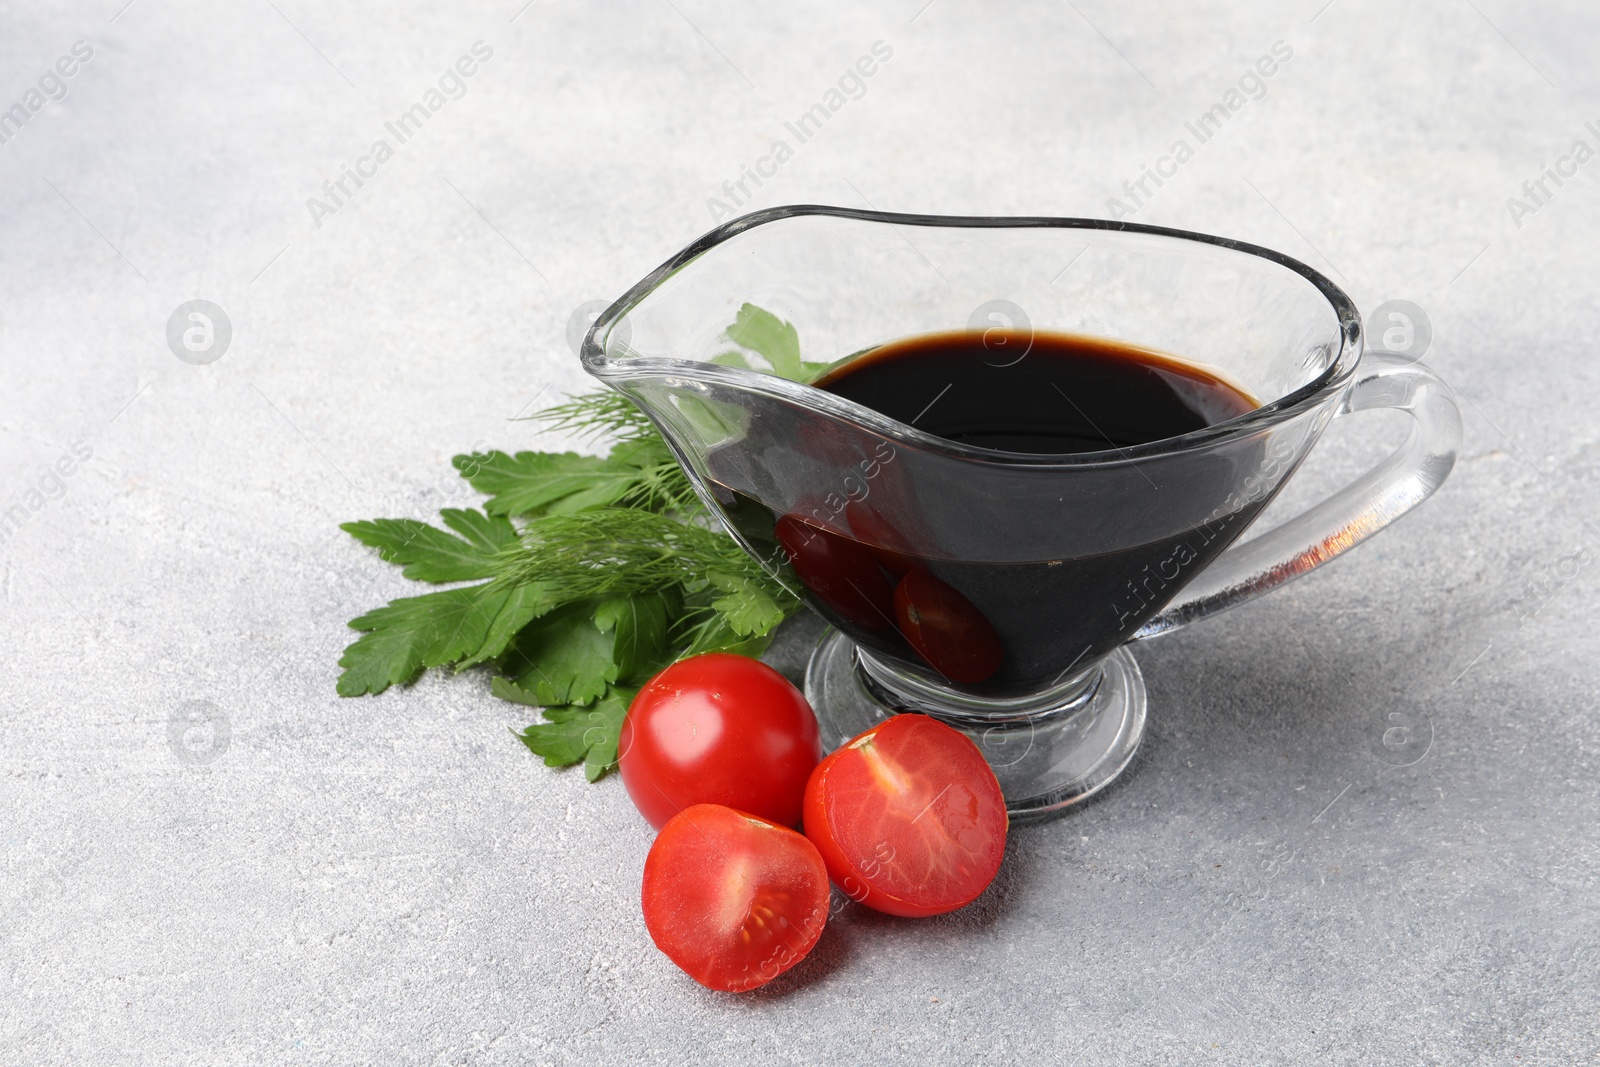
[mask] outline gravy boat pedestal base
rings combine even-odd
[[[825,750],[831,750],[896,713],[925,713],[965,733],[986,757],[1000,782],[1012,823],[1048,818],[1104,789],[1130,764],[1144,734],[1147,704],[1144,680],[1131,650],[1120,647],[1090,669],[1068,679],[1044,697],[1013,708],[995,708],[995,701],[983,701],[983,709],[951,707],[948,693],[935,701],[888,665],[879,662],[837,630],[828,629],[809,660],[805,680],[805,695],[817,713]]]

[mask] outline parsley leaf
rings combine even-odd
[[[741,307],[734,323],[727,328],[724,335],[736,344],[755,352],[765,359],[776,375],[795,381],[808,381],[829,364],[805,362],[801,357],[798,335],[792,323],[780,319],[770,312],[746,301]],[[738,352],[724,352],[711,360],[725,365],[748,367],[748,362]]]
[[[613,473],[608,477],[603,471],[606,459],[569,452],[561,453],[519,452],[513,455],[496,450],[485,453],[473,453],[454,457],[453,464],[475,489],[490,496],[484,507],[488,512],[498,515],[541,515],[559,504],[567,512],[612,503],[626,490],[626,484]]]
[[[543,758],[546,765],[552,767],[566,766],[583,761],[588,782],[596,781],[616,764],[620,728],[635,690],[610,687],[592,708],[547,708],[542,712],[546,722],[528,726],[519,736],[531,751]],[[503,696],[501,680],[496,679],[495,693]]]
[[[748,574],[737,574],[721,571],[712,571],[707,576],[710,584],[727,595],[713,601],[711,606],[725,618],[730,629],[741,638],[767,633],[785,618],[787,614],[763,585]]]
[[[729,652],[756,658],[769,647],[775,635],[771,632],[745,637],[734,632],[725,615],[713,613],[688,632],[689,639],[679,658],[715,651]]]
[[[494,557],[497,551],[516,541],[516,531],[507,519],[470,509],[442,509],[441,520],[455,533],[448,533],[426,523],[411,519],[382,519],[344,523],[340,527],[366,545],[377,548],[383,560],[404,565],[403,576],[432,584],[492,578],[495,574]]]
[[[490,514],[523,516],[566,515],[625,502],[651,506],[673,505],[693,494],[669,449],[658,436],[625,440],[616,444],[605,458],[570,453],[519,452],[513,455],[498,451],[455,456],[452,464],[478,490],[491,496],[484,506]]]
[[[612,660],[617,671],[612,681],[642,679],[666,664],[661,661],[667,642],[670,617],[677,612],[676,598],[660,591],[608,598],[600,602],[593,619],[595,626],[612,637]]]
[[[497,589],[492,582],[395,600],[350,622],[348,626],[365,634],[346,649],[339,663],[344,668],[336,687],[342,697],[380,693],[392,684],[405,684],[414,680],[424,669],[456,663],[465,666],[499,655],[515,634],[547,608],[542,587],[536,584]]]
[[[500,667],[521,701],[538,705],[589,704],[603,694],[610,683],[644,680],[662,666],[668,628],[669,597],[662,593],[639,593],[575,602],[549,613],[525,628],[503,658]]]
[[[798,336],[795,326],[748,302],[741,306],[734,323],[727,328],[725,335],[736,344],[756,352],[765,358],[775,373],[788,378],[798,378],[801,360]]]
[[[617,669],[612,657],[613,638],[593,624],[594,602],[578,600],[540,618],[520,633],[501,663],[501,669],[518,689],[538,705],[590,704],[605,692],[608,683],[617,680]]]

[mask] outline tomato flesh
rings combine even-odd
[[[814,771],[806,791],[805,832],[821,853],[832,881],[855,901],[888,914],[918,917],[950,912],[980,896],[999,870],[1008,828],[1006,805],[994,773],[975,744],[962,733],[925,715],[899,714],[861,734],[824,759]]]
[[[951,682],[976,685],[992,676],[1001,666],[1004,656],[1003,646],[991,623],[962,593],[924,570],[909,571],[899,582],[894,593],[895,612],[900,632],[916,652],[935,670]]]
[[[816,718],[803,695],[777,671],[755,659],[729,653],[709,653],[674,663],[648,682],[633,699],[619,733],[619,769],[628,794],[644,818],[659,830],[681,810],[698,803],[724,804],[783,825],[799,826],[806,783],[822,752]]]
[[[645,861],[641,900],[647,929],[658,948],[691,977],[710,989],[738,992],[761,986],[803,959],[817,942],[826,923],[830,894],[827,872],[815,845],[795,831],[722,805],[698,804],[681,811],[662,828]]]
[[[782,516],[775,524],[774,531],[796,576],[816,598],[847,622],[871,631],[891,630],[894,625],[893,591],[877,562],[865,546],[849,538],[793,516]]]

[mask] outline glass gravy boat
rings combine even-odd
[[[1359,312],[1343,291],[1310,267],[1262,247],[1178,230],[1086,219],[919,216],[801,205],[758,212],[719,226],[658,267],[598,317],[581,346],[585,369],[635,401],[662,431],[701,497],[742,545],[832,624],[810,661],[805,686],[831,748],[896,711],[925,712],[969,734],[994,766],[1014,820],[1050,815],[1106,786],[1131,760],[1144,729],[1147,696],[1128,644],[1159,635],[1269,591],[1361,542],[1430,495],[1453,468],[1461,422],[1448,388],[1427,369],[1400,355],[1363,351]],[[1023,358],[1035,330],[1115,339],[1199,368],[1260,400],[1255,411],[1187,434],[1129,447],[1055,455],[1003,452],[947,440],[805,383],[890,341],[947,330],[985,330],[1007,358]],[[1351,485],[1262,535],[1233,544],[1289,478],[1333,417],[1371,408],[1401,408],[1415,420],[1402,448]],[[973,651],[971,619],[949,618],[954,651],[941,663],[913,648],[886,592],[913,572],[961,595],[951,601],[981,615],[998,652]]]

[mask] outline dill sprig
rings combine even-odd
[[[745,575],[766,587],[782,588],[724,533],[661,513],[632,507],[612,507],[544,518],[527,526],[518,541],[499,550],[496,581],[508,587],[539,582],[554,599],[564,602],[593,597],[644,592],[702,581],[713,570]]]
[[[564,402],[536,413],[528,418],[544,423],[553,432],[572,432],[583,439],[606,437],[616,442],[651,440],[659,440],[659,433],[647,415],[622,393],[606,389],[571,396]]]
[[[534,414],[531,419],[544,423],[549,431],[570,433],[582,440],[606,439],[615,442],[606,467],[628,473],[629,484],[619,487],[614,503],[620,507],[680,513],[686,520],[703,512],[703,508],[690,482],[652,421],[627,396],[611,390],[600,390],[568,397],[564,402]]]
[[[638,468],[634,483],[618,499],[619,506],[674,514],[684,521],[696,521],[706,516],[704,507],[679,463],[669,453],[667,458]]]

